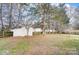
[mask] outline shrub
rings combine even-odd
[[[13,36],[13,32],[9,31],[4,31],[4,37],[8,37]],[[0,37],[2,37],[2,31],[0,31]]]
[[[33,35],[38,35],[42,34],[42,32],[33,32]]]

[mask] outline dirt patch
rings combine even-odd
[[[58,54],[60,49],[56,47],[52,47],[42,46],[34,46],[36,47],[31,47],[28,52],[25,53],[27,54],[38,55],[42,55],[40,54],[45,55],[48,54],[46,55]]]

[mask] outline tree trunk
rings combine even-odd
[[[29,26],[27,25],[25,25],[25,27],[27,31],[27,35],[25,36],[28,36],[29,30]]]
[[[43,35],[45,35],[45,17],[43,15],[42,22],[43,20],[43,24],[42,27],[43,25],[42,31],[43,29]]]
[[[20,24],[21,16],[21,4],[19,2],[18,7],[18,14],[19,12],[18,19],[18,23],[19,21],[18,26]]]
[[[4,26],[2,18],[2,3],[0,6],[0,17],[2,29],[1,28],[2,33],[2,37],[4,37]]]
[[[9,21],[9,31],[11,29],[12,23],[12,2],[10,5],[10,10]]]

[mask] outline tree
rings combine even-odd
[[[2,4],[0,4],[0,17],[1,25],[2,29],[1,27],[2,34],[2,37],[4,37],[4,26],[2,16]]]
[[[70,26],[74,29],[79,29],[79,8],[75,8],[74,10],[74,14],[73,12],[72,17],[70,17]]]
[[[31,4],[23,3],[25,4],[21,4],[22,9],[21,12],[22,12],[21,16],[23,21],[22,25],[26,28],[27,32],[27,36],[29,33],[29,28],[32,27],[33,23],[33,14],[32,16],[33,12],[33,9],[31,8],[34,8],[29,5]]]
[[[54,21],[55,19],[57,23],[56,24],[55,28],[57,32],[62,32],[64,27],[69,23],[69,19],[64,8],[64,4],[59,4],[59,7],[55,9],[55,16],[53,17]]]
[[[40,3],[42,4],[37,4],[37,8],[36,6],[37,11],[36,14],[38,14],[41,20],[41,24],[40,24],[42,28],[43,32],[44,35],[45,33],[45,31],[48,25],[46,21],[48,20],[50,25],[50,18],[53,10],[51,4],[47,3]]]
[[[9,16],[9,29],[8,27],[9,31],[12,27],[12,3],[10,3],[10,7]]]

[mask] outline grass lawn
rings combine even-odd
[[[79,35],[75,35],[65,34],[48,34],[44,36],[42,35],[37,35],[30,37],[12,37],[4,38],[0,38],[0,54],[3,55],[10,55],[8,54],[13,55],[21,55],[19,54],[23,55],[21,54],[27,55],[25,54],[30,55],[28,54],[35,55],[41,55],[39,54],[46,55],[44,54],[49,55],[64,55],[75,54],[79,54]]]

